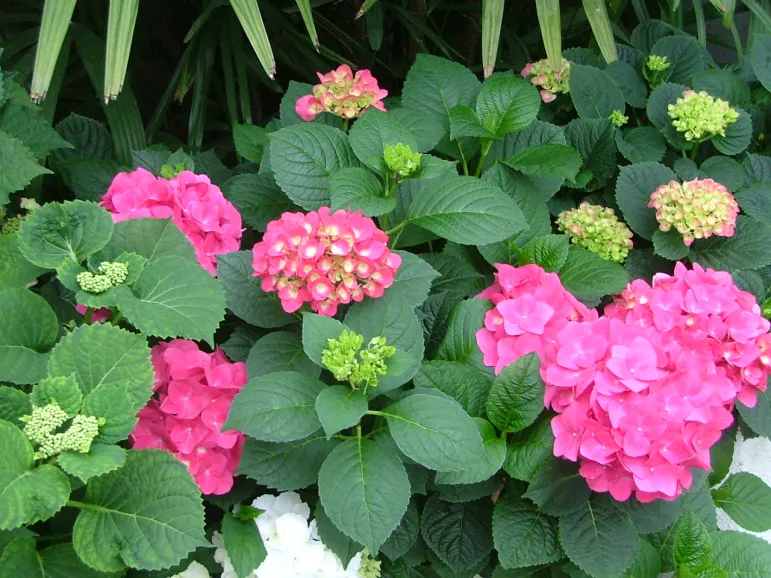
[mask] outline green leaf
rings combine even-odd
[[[698,73],[694,76],[693,87],[696,92],[705,91],[709,93],[713,97],[722,99],[728,102],[733,106],[745,107],[751,104],[752,100],[751,92],[748,84],[732,71],[723,69],[709,69]]]
[[[315,399],[326,386],[311,376],[293,372],[277,372],[250,380],[236,396],[227,421],[224,427],[241,431],[254,438],[262,441],[287,442],[305,438],[322,426],[315,412]]]
[[[387,169],[383,158],[385,146],[401,143],[410,147],[413,151],[417,150],[417,143],[412,132],[387,113],[370,107],[353,125],[349,134],[350,146],[357,158],[365,165],[382,175]],[[330,185],[330,190],[334,192],[334,179]]]
[[[637,554],[633,563],[623,574],[623,578],[658,578],[661,573],[661,559],[659,554],[655,548],[647,541],[639,537],[639,545]]]
[[[237,175],[225,182],[222,189],[225,196],[237,209],[247,225],[256,230],[261,232],[265,231],[269,222],[280,218],[284,212],[292,212],[299,209],[278,186],[272,176],[261,174],[242,174]]]
[[[502,568],[518,568],[556,562],[564,556],[558,540],[557,520],[540,512],[538,508],[529,500],[520,498],[514,491],[508,491],[496,502],[493,517],[493,538]]]
[[[476,101],[476,112],[481,121],[483,127],[497,139],[510,133],[522,130],[535,120],[541,104],[540,96],[536,88],[526,80],[510,75],[501,74],[490,77],[483,84]]]
[[[487,480],[493,476],[500,470],[506,455],[506,442],[505,437],[499,438],[494,428],[488,421],[477,417],[475,421],[481,435],[484,447],[484,453],[480,464],[465,470],[449,472],[437,472],[434,483],[451,485],[466,484],[473,484]]]
[[[246,363],[249,377],[253,378],[277,372],[290,371],[306,374],[315,378],[319,377],[321,370],[304,352],[301,338],[298,334],[282,331],[267,334],[258,340],[250,350]]]
[[[455,401],[418,392],[391,405],[383,410],[392,437],[401,451],[410,458],[430,469],[441,471],[458,471],[478,466],[484,449],[478,429],[474,422]]]
[[[344,566],[347,566],[353,557],[364,549],[362,545],[349,537],[337,528],[329,518],[320,502],[317,502],[314,514],[314,519],[316,523],[318,533],[322,543],[340,559]]]
[[[71,543],[63,543],[48,547],[39,551],[36,548],[36,541],[32,536],[15,539],[3,550],[3,554],[0,558],[0,571],[9,576],[22,576],[26,578],[105,578],[105,575],[86,566],[77,556]]]
[[[689,255],[690,248],[684,244],[683,237],[677,230],[673,228],[666,232],[659,230],[655,231],[652,238],[655,254],[672,261],[677,261],[683,259]]]
[[[451,109],[459,104],[471,105],[480,89],[480,82],[470,70],[458,63],[435,56],[421,53],[416,58],[406,77],[402,93],[402,106],[418,111],[423,115],[441,123],[446,130],[449,126],[449,114]]]
[[[400,459],[388,447],[367,439],[358,438],[346,441],[336,447],[325,461],[319,473],[319,497],[326,513],[335,526],[348,536],[367,547],[372,552],[376,552],[400,522],[407,509],[411,494],[409,480]]]
[[[355,390],[346,385],[334,385],[323,389],[319,394],[315,403],[316,411],[323,427],[328,437],[344,429],[350,428],[359,423],[362,417],[366,414],[368,407],[367,399],[360,390]]]
[[[377,387],[369,389],[368,396],[372,398],[387,392],[408,382],[418,370],[424,353],[423,335],[420,323],[408,302],[400,294],[387,291],[384,296],[378,299],[368,299],[351,307],[347,313],[344,322],[349,329],[364,336],[364,344],[368,343],[374,337],[382,336],[386,338],[387,344],[408,355],[411,362],[409,366],[397,374],[393,373],[380,377]]]
[[[421,517],[414,496],[410,502],[406,511],[401,521],[380,549],[391,561],[395,561],[405,555],[415,544],[420,533]]]
[[[459,573],[473,567],[490,553],[493,547],[493,541],[491,529],[492,502],[488,499],[465,503],[452,503],[442,502],[435,495],[430,497],[423,509],[421,530],[423,538],[436,556],[454,572]]]
[[[345,167],[358,166],[358,162],[348,142],[348,138],[342,131],[315,123],[293,125],[270,134],[270,162],[279,186],[293,202],[307,210],[315,210],[330,203],[329,181],[332,175],[338,170]]]
[[[521,211],[514,201],[497,187],[472,177],[446,176],[434,180],[423,188],[414,199],[405,220],[425,228],[451,241],[463,244],[485,244],[499,241],[527,226]]]
[[[46,272],[46,269],[37,266],[26,260],[20,251],[16,234],[12,235],[0,235],[0,290],[5,289],[24,288],[30,283],[34,281],[41,275]]]
[[[738,191],[744,184],[745,177],[743,168],[736,160],[722,156],[715,156],[705,160],[699,168],[701,172],[727,187],[729,191],[734,192]]]
[[[638,548],[638,536],[630,517],[610,500],[602,498],[597,499],[593,498],[577,510],[560,518],[559,525],[559,536],[561,544],[570,559],[584,571],[596,578],[618,575],[632,564]]]
[[[738,191],[734,196],[740,207],[743,212],[767,225],[771,225],[771,208],[769,208],[769,201],[771,201],[771,183],[752,183]]]
[[[483,326],[486,312],[492,308],[492,304],[487,299],[470,299],[454,304],[449,317],[447,331],[439,347],[437,358],[442,360],[462,362],[484,371],[489,372],[488,368],[484,365],[481,352],[477,345],[476,338],[476,332]]]
[[[616,157],[616,149],[614,136],[616,128],[608,119],[589,119],[579,118],[570,122],[565,130],[567,144],[579,151],[583,159],[582,171],[591,171],[591,178],[585,186],[588,192],[602,187],[615,173],[617,168]]]
[[[115,387],[99,387],[85,397],[81,414],[104,419],[106,424],[99,427],[99,434],[96,439],[101,442],[108,443],[116,443],[126,439],[133,430],[138,420],[136,416],[138,410],[135,403],[129,396],[125,388]]]
[[[620,153],[628,160],[633,163],[657,163],[662,159],[666,150],[666,143],[660,132],[654,127],[646,126],[629,129],[625,134],[620,131],[616,131],[616,144]]]
[[[695,75],[700,72],[706,67],[704,50],[693,37],[686,35],[677,35],[661,38],[652,48],[650,54],[667,57],[670,63],[668,80],[673,83],[685,84],[690,86]]]
[[[237,472],[245,475],[262,485],[281,491],[290,491],[304,488],[316,483],[321,465],[334,448],[341,442],[336,439],[329,439],[319,430],[308,437],[300,440],[282,443],[261,442],[252,438],[247,438],[239,464]]]
[[[120,446],[97,443],[92,445],[88,453],[70,452],[62,453],[58,458],[58,464],[66,473],[78,478],[85,483],[91,478],[113,471],[121,467],[126,459],[127,451]]]
[[[523,256],[521,260],[523,263],[533,263],[538,265],[549,272],[556,272],[560,270],[567,260],[569,249],[569,238],[565,235],[549,235],[535,238],[524,247]]]
[[[262,159],[264,149],[269,144],[268,133],[265,128],[258,126],[247,124],[235,124],[233,127],[233,138],[236,151],[240,156],[249,161],[256,164],[260,163]]]
[[[28,215],[18,234],[19,247],[27,260],[39,266],[47,268],[56,268],[67,258],[79,264],[84,258],[97,252],[107,244],[113,232],[113,222],[110,214],[95,203],[80,201],[66,201],[62,203],[50,203]]]
[[[71,144],[62,138],[51,126],[50,122],[42,115],[37,107],[31,107],[11,102],[0,110],[0,131],[24,143],[34,154],[38,159],[44,159],[52,150],[64,148],[73,148]]]
[[[371,172],[365,169],[356,167],[343,168],[334,174],[330,180],[331,202],[331,210],[335,211],[340,209],[354,211],[361,211],[365,216],[372,217],[385,214],[394,210],[397,203],[394,196],[384,197],[384,187]]]
[[[19,423],[18,420],[22,416],[31,414],[32,408],[30,397],[26,393],[14,387],[4,386],[0,386],[0,420],[4,420],[13,423]]]
[[[725,132],[725,136],[715,136],[710,140],[716,149],[722,153],[730,156],[737,155],[745,151],[751,142],[753,131],[752,121],[750,115],[742,109],[736,109],[739,115],[737,121],[727,126]]]
[[[677,180],[675,173],[670,169],[658,163],[640,163],[620,168],[620,174],[616,186],[616,200],[623,214],[624,219],[634,232],[647,240],[651,240],[659,225],[655,215],[655,210],[648,207],[652,193],[660,186]]]
[[[389,292],[401,294],[411,306],[416,307],[425,301],[428,296],[432,283],[441,275],[432,266],[418,256],[412,253],[404,251],[395,251],[402,259],[402,261]]]
[[[53,465],[42,465],[34,470],[33,448],[29,441],[21,430],[7,421],[0,420],[0,448],[3,458],[0,468],[0,530],[9,530],[24,525],[30,525],[54,516],[66,503],[70,495],[70,484],[65,474]]]
[[[69,417],[74,417],[80,410],[83,399],[83,395],[74,374],[66,377],[61,376],[47,377],[43,379],[33,387],[30,397],[30,401],[36,406],[41,407],[54,403],[67,413]]]
[[[668,113],[668,106],[676,103],[677,99],[681,97],[686,90],[689,90],[687,86],[666,82],[657,87],[651,94],[648,101],[647,108],[648,117],[655,127],[659,129],[673,147],[679,150],[690,150],[693,146],[691,142],[685,140],[683,134],[677,131],[672,124],[672,120]]]
[[[732,519],[744,529],[756,532],[763,532],[771,529],[771,489],[759,477],[747,472],[740,472],[732,475],[717,489],[711,491],[716,506],[723,509]]]
[[[95,119],[72,113],[56,125],[56,129],[64,139],[75,147],[69,150],[58,150],[55,156],[60,159],[81,159],[98,160],[114,158],[115,154],[110,133],[104,125]]]
[[[578,473],[578,467],[575,463],[562,459],[552,458],[544,463],[536,472],[530,481],[530,485],[524,495],[540,506],[542,511],[551,515],[559,516],[571,513],[582,507],[589,498],[591,492],[584,478]]]
[[[484,289],[488,282],[484,275],[477,271],[473,263],[455,254],[445,252],[441,254],[429,254],[423,256],[440,275],[433,283],[431,288],[432,294],[445,294],[450,301],[458,301],[477,294]]]
[[[559,269],[559,276],[565,288],[578,298],[585,298],[602,296],[620,292],[629,282],[628,276],[624,268],[617,263],[603,259],[598,255],[580,247],[570,246],[566,263]]]
[[[756,433],[765,437],[771,437],[771,399],[769,392],[757,392],[757,401],[754,407],[751,408],[738,401],[736,405],[739,413],[746,424]]]
[[[490,139],[494,138],[494,135],[483,127],[480,119],[476,112],[469,106],[465,105],[457,105],[451,109],[449,113],[450,133],[450,138],[452,141],[464,138],[477,138],[475,137]]]
[[[267,552],[257,526],[253,520],[243,520],[236,518],[233,514],[227,513],[222,520],[222,532],[225,549],[237,576],[243,578],[249,576],[260,566],[267,556]]]
[[[431,151],[444,136],[445,130],[441,123],[417,110],[406,108],[392,108],[388,110],[388,115],[397,121],[411,132],[417,143],[417,152],[425,153]]]
[[[676,568],[685,568],[696,571],[708,565],[712,559],[712,545],[709,534],[703,523],[695,513],[689,512],[678,522],[674,545],[674,556]]]
[[[492,383],[491,378],[480,370],[461,362],[437,360],[439,361],[424,361],[413,380],[416,388],[429,388],[439,390],[455,399],[471,417],[481,417],[485,411],[485,405]]]
[[[604,71],[614,82],[617,87],[621,90],[624,100],[630,105],[636,108],[645,108],[647,100],[648,92],[645,84],[639,73],[628,63],[622,60],[617,60],[608,64]]]
[[[704,267],[710,267],[718,270],[733,271],[737,269],[757,269],[771,264],[771,226],[749,217],[741,215],[737,217],[736,233],[731,237],[723,237],[713,236],[709,238],[695,241],[691,248],[690,259]]]
[[[532,424],[543,410],[544,385],[539,373],[540,362],[536,353],[532,353],[519,358],[511,364],[505,367],[494,380],[486,405],[488,417],[497,428],[503,432],[518,432]]]
[[[231,361],[240,362],[246,362],[249,354],[254,345],[265,333],[261,330],[250,326],[244,323],[238,325],[227,340],[219,346],[224,351]]]
[[[84,503],[73,528],[73,544],[78,555],[87,565],[103,572],[121,571],[125,566],[138,569],[157,570],[174,565],[197,547],[208,545],[204,533],[204,510],[199,489],[183,464],[168,452],[153,449],[129,452],[124,466],[117,470],[92,479],[88,485]]]
[[[754,45],[750,56],[752,68],[763,86],[766,90],[771,91],[771,36],[764,34],[755,36]]]
[[[551,456],[554,442],[554,437],[551,427],[551,421],[548,416],[544,416],[533,425],[509,437],[507,448],[507,454],[502,468],[513,478],[525,481],[530,481]]]
[[[115,225],[112,237],[106,246],[92,257],[93,262],[106,261],[112,261],[124,253],[136,253],[151,261],[172,256],[183,258],[193,263],[198,263],[193,247],[184,235],[170,219],[139,218],[126,220]]]
[[[541,177],[559,177],[574,180],[582,164],[582,158],[576,149],[560,144],[541,144],[523,150],[503,161],[506,165],[525,174]]]
[[[605,72],[594,67],[576,64],[572,64],[570,68],[570,94],[577,113],[579,117],[589,119],[607,119],[615,109],[623,113],[625,109],[625,100],[621,90],[611,76]]]
[[[148,263],[131,290],[124,286],[120,286],[116,298],[117,305],[131,323],[140,331],[160,337],[180,337],[205,341],[213,345],[214,333],[225,316],[225,296],[219,281],[214,278],[203,268],[178,257],[165,257]]]
[[[49,170],[38,164],[33,152],[17,139],[0,130],[0,207],[10,202],[10,193],[23,189],[36,177],[43,174],[51,174]]]
[[[484,481],[474,484],[452,485],[442,485],[434,484],[433,489],[438,492],[439,499],[446,502],[457,503],[462,503],[471,502],[483,498],[488,498],[502,487],[503,478],[499,476],[494,476]]]
[[[26,289],[8,289],[0,292],[0,318],[3,322],[0,326],[0,381],[25,384],[37,382],[47,374],[48,352],[55,343],[58,335],[59,325],[56,315],[44,299]]]
[[[130,406],[128,430],[123,436],[110,441],[121,441],[131,430],[135,421],[130,420],[146,403],[152,394],[154,374],[146,337],[108,324],[81,325],[61,340],[51,354],[49,373],[52,377],[74,375],[85,397],[84,408],[92,407],[97,398],[88,401],[90,395],[103,389],[108,397],[124,392],[130,399]],[[87,413],[99,417],[107,418],[106,428],[113,425],[106,415]],[[104,433],[104,429],[100,426],[100,432]]]
[[[763,539],[740,532],[734,531],[720,531],[711,534],[714,556],[714,563],[727,572],[728,578],[765,578],[771,574],[771,546]]]
[[[253,276],[254,271],[252,267],[253,256],[251,251],[238,251],[219,256],[217,272],[227,303],[227,307],[237,316],[252,325],[271,329],[284,326],[296,321],[296,318],[284,311],[279,300],[275,294],[262,291],[260,278]]]

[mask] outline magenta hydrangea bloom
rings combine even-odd
[[[132,218],[172,218],[174,223],[190,241],[195,249],[199,263],[212,275],[216,275],[216,256],[238,250],[243,229],[240,214],[224,196],[219,188],[204,175],[198,175],[190,171],[183,171],[171,179],[156,177],[145,169],[139,168],[130,173],[119,173],[113,180],[100,204],[113,215],[115,223]]]
[[[388,236],[375,225],[374,221],[361,213],[341,210],[331,213],[327,206],[308,213],[284,213],[280,219],[270,222],[262,240],[253,247],[254,276],[262,278],[262,289],[267,292],[277,292],[284,310],[291,313],[301,308],[304,303],[309,303],[313,311],[323,315],[332,316],[336,314],[338,305],[361,301],[366,297],[378,298],[393,284],[396,272],[401,263],[401,257],[387,248]]]
[[[387,90],[379,88],[378,83],[369,70],[359,70],[354,74],[349,66],[345,64],[326,74],[317,73],[320,83],[314,86],[313,94],[304,96],[297,100],[295,108],[298,115],[305,121],[311,121],[318,113],[327,112],[348,119],[357,117],[370,107],[385,111],[382,101],[388,94]]]
[[[594,491],[609,492],[616,500],[626,500],[633,492],[642,503],[657,499],[674,500],[692,484],[692,468],[710,470],[710,449],[734,420],[731,412],[736,399],[749,406],[755,406],[758,391],[764,391],[771,364],[769,322],[763,318],[754,297],[736,287],[730,274],[694,266],[691,271],[678,262],[673,276],[657,274],[651,285],[641,280],[634,281],[605,311],[604,317],[592,321],[567,323],[559,333],[553,355],[547,355],[540,372],[546,384],[546,404],[559,413],[551,422],[555,437],[554,454],[581,463],[580,472]]]
[[[559,331],[572,320],[593,319],[597,317],[596,311],[590,310],[571,295],[562,285],[557,274],[547,272],[536,264],[516,268],[505,264],[497,264],[496,282],[477,297],[490,300],[495,307],[486,314],[484,327],[476,333],[477,343],[484,355],[483,361],[485,365],[495,367],[496,375],[507,365],[516,359],[531,352],[537,352],[542,361],[553,352]]]
[[[222,495],[232,490],[234,472],[238,465],[245,437],[240,431],[221,431],[226,420],[234,397],[247,381],[246,367],[244,363],[231,363],[223,352],[217,348],[212,354],[201,351],[195,343],[188,340],[177,339],[157,344],[152,350],[152,360],[155,372],[154,390],[158,394],[138,414],[139,421],[130,437],[130,442],[135,449],[156,448],[170,452],[184,463],[204,494]]]

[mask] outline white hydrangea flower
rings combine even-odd
[[[171,577],[172,578],[211,578],[209,573],[205,566],[196,561],[192,561],[186,570]]]

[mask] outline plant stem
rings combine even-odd
[[[699,145],[700,144],[696,143],[690,154],[690,159],[694,161],[696,160],[698,151]]]
[[[481,173],[483,166],[492,144],[492,140],[483,139],[483,142],[481,148],[481,152],[478,164],[474,174],[475,177],[479,177]]]
[[[92,307],[87,307],[86,314],[85,312],[84,319],[84,323],[88,326],[91,322],[91,318],[93,314],[94,310]]]
[[[342,131],[347,134],[348,132],[349,124],[349,120],[350,119],[347,118],[343,119]]]
[[[737,56],[737,60],[740,67],[743,67],[743,59],[744,57],[742,44],[740,36],[735,23],[733,19],[729,27],[734,40]]]
[[[384,214],[379,217],[380,223],[380,228],[383,230],[387,230],[389,226],[388,215]]]
[[[111,320],[111,324],[115,326],[119,324],[120,322],[124,317],[123,313],[119,311]]]

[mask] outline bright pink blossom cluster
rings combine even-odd
[[[223,352],[217,348],[212,354],[201,351],[193,341],[178,339],[157,344],[152,350],[152,360],[155,372],[154,389],[159,396],[150,401],[138,414],[139,421],[130,437],[134,449],[157,448],[171,452],[186,465],[203,493],[219,495],[227,493],[233,487],[233,473],[239,463],[245,436],[237,431],[222,431],[234,397],[247,381],[246,367],[244,363],[231,363]]]
[[[284,213],[280,219],[270,222],[262,240],[253,247],[254,277],[261,277],[263,291],[277,291],[285,312],[295,312],[305,303],[310,303],[312,310],[322,315],[332,316],[336,314],[338,305],[361,301],[366,297],[378,298],[393,284],[396,272],[401,263],[401,257],[387,248],[388,236],[375,225],[374,221],[360,213],[341,210],[331,213],[328,207],[321,207],[318,212],[300,213]]]
[[[569,322],[596,318],[596,311],[590,310],[571,295],[562,285],[557,274],[547,272],[537,265],[528,265],[516,268],[505,264],[497,264],[496,282],[478,296],[490,300],[495,307],[486,314],[484,327],[476,333],[477,342],[484,355],[484,365],[494,366],[496,375],[507,365],[516,359],[531,352],[537,352],[542,360],[552,355],[558,334]]]
[[[311,121],[318,113],[327,112],[348,119],[357,117],[370,107],[385,111],[382,101],[388,94],[387,90],[379,88],[378,83],[369,70],[360,70],[354,75],[349,65],[342,65],[336,69],[326,74],[317,73],[320,83],[313,88],[313,94],[304,96],[297,100],[295,108],[298,115],[305,121]]]
[[[171,179],[157,177],[141,167],[130,173],[120,173],[116,175],[100,204],[113,214],[113,221],[118,222],[128,219],[144,217],[165,219],[172,218],[175,225],[185,234],[195,249],[199,263],[212,275],[216,275],[216,255],[239,250],[242,231],[241,215],[223,195],[220,189],[204,175],[197,175],[190,171],[183,171]]]
[[[710,449],[733,420],[731,413],[735,399],[754,407],[758,390],[765,390],[766,379],[771,369],[771,339],[768,321],[763,318],[754,297],[734,286],[731,275],[695,265],[691,271],[678,262],[673,276],[657,274],[651,286],[642,280],[633,281],[599,319],[566,324],[559,333],[555,350],[542,358],[541,374],[547,385],[545,403],[560,414],[552,420],[555,455],[581,462],[580,472],[594,491],[609,492],[616,500],[626,500],[633,491],[642,503],[658,499],[673,500],[692,484],[691,468],[710,469]]]

